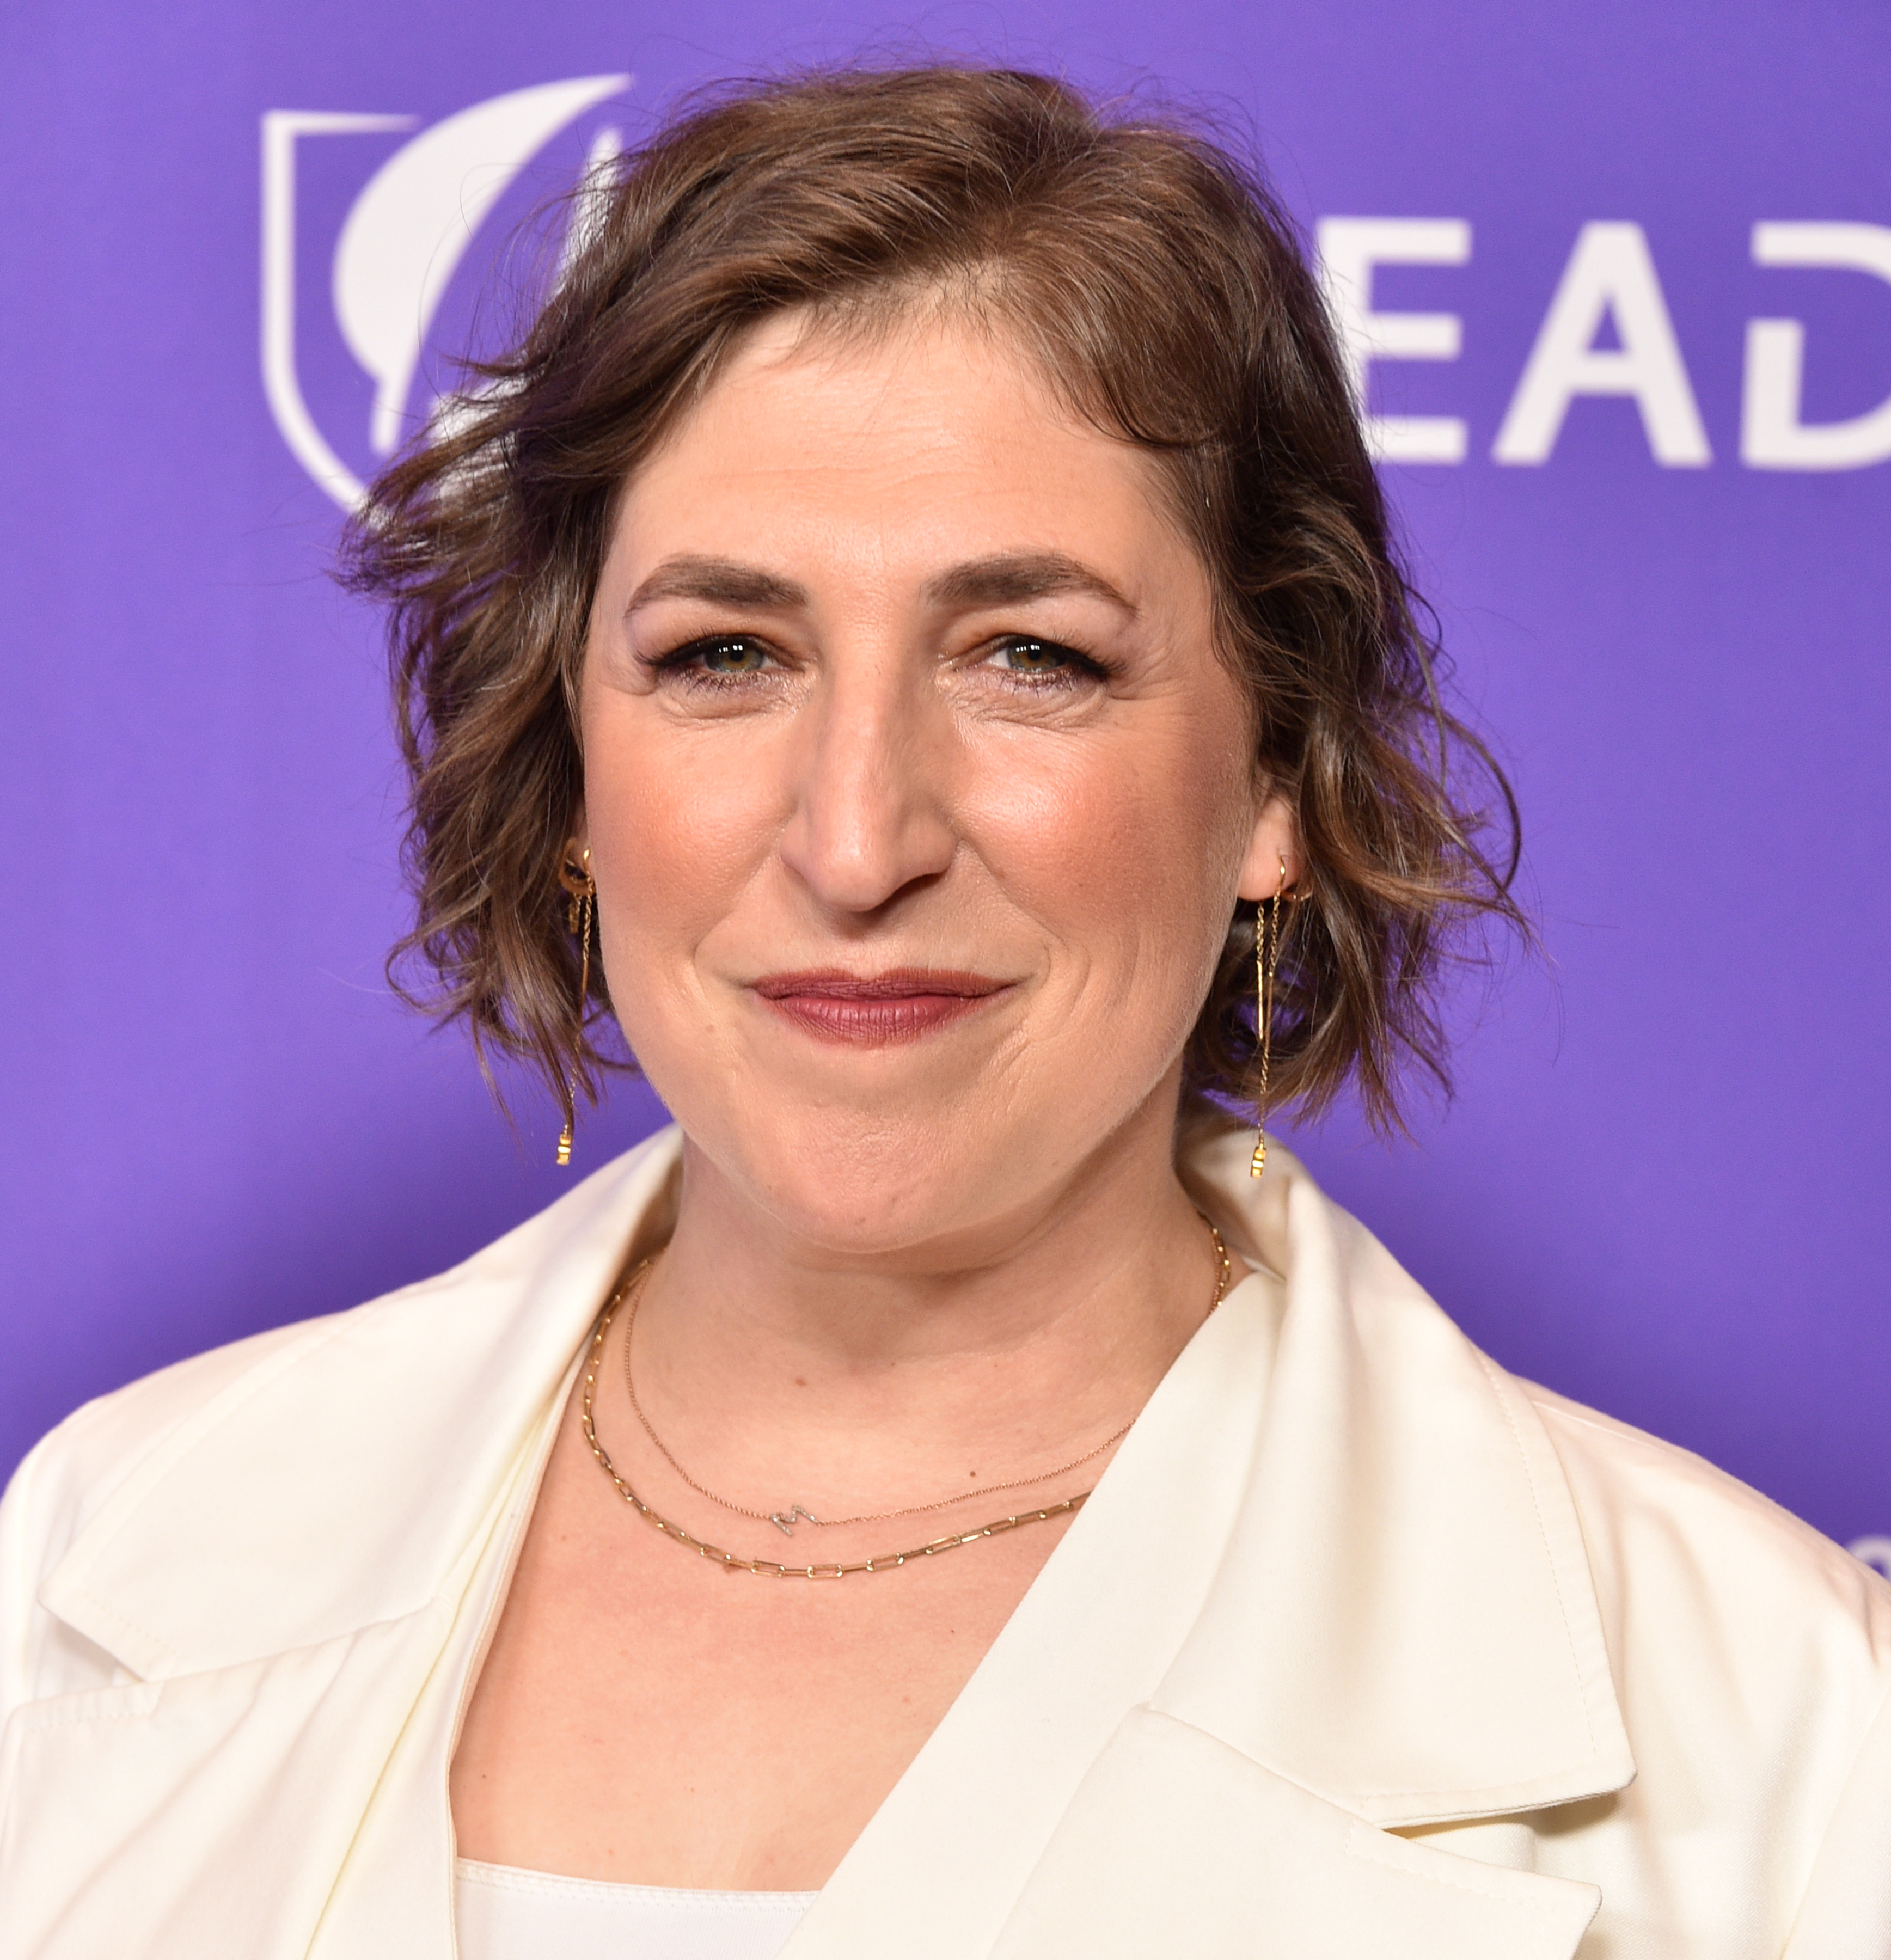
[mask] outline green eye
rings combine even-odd
[[[1072,664],[1073,657],[1069,649],[1031,637],[1014,635],[1003,640],[995,651],[997,657],[1009,671],[1023,675],[1040,676],[1057,673]]]
[[[763,649],[751,639],[734,638],[712,639],[700,644],[698,656],[703,670],[720,676],[733,677],[762,672],[767,663],[767,656]]]

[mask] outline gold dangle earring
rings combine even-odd
[[[590,870],[591,853],[588,847],[582,851],[581,866],[574,867],[568,861],[561,868],[560,883],[567,892],[567,929],[578,940],[581,961],[577,1009],[581,1043],[587,1001],[591,943],[595,910],[596,886]],[[556,1163],[559,1168],[569,1166],[575,1137],[575,1105],[578,1081],[575,1064],[568,1073],[565,1122],[557,1142]]]
[[[1256,908],[1256,950],[1257,1034],[1260,1047],[1257,1104],[1257,1140],[1250,1163],[1250,1177],[1261,1179],[1265,1166],[1267,1141],[1265,1128],[1270,1086],[1271,1042],[1276,978],[1282,937],[1282,907],[1287,899],[1287,869],[1283,854],[1277,854],[1280,874],[1273,898],[1261,902]]]

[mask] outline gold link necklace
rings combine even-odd
[[[1093,1492],[1088,1489],[1046,1507],[1029,1510],[902,1551],[877,1554],[863,1561],[800,1565],[740,1557],[697,1537],[649,1507],[621,1475],[598,1439],[594,1418],[597,1377],[611,1321],[628,1299],[632,1300],[626,1340],[626,1377],[631,1402],[649,1439],[692,1489],[731,1512],[772,1524],[791,1535],[794,1522],[821,1524],[797,1503],[784,1516],[747,1510],[716,1497],[690,1478],[657,1437],[637,1402],[630,1372],[629,1341],[637,1303],[653,1263],[645,1259],[619,1283],[599,1316],[586,1361],[581,1424],[588,1447],[621,1497],[653,1527],[727,1570],[743,1570],[758,1576],[828,1580],[893,1568],[1078,1510]],[[1095,1458],[1126,1435],[1132,1421],[1103,1443],[1060,1468],[925,1505],[827,1522],[832,1525],[875,1522],[944,1509],[982,1494],[1048,1481]],[[1205,1217],[1217,1260],[1217,1282],[1209,1312],[1218,1308],[1227,1291],[1232,1268],[1219,1230]]]

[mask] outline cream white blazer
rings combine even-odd
[[[969,1685],[848,1855],[789,1946],[790,1960],[1889,1960],[1891,1938],[1891,1587],[1814,1532],[1698,1459],[1513,1379],[1476,1351],[1377,1243],[1279,1152],[1255,1187],[1238,1138],[1198,1147],[1184,1166],[1233,1245],[1256,1267],[1184,1351]],[[265,1335],[167,1370],[81,1410],[27,1459],[0,1507],[0,1952],[18,1960],[446,1960],[454,1952],[447,1771],[461,1712],[592,1318],[629,1247],[664,1231],[678,1147],[671,1133],[605,1168],[549,1210],[453,1271],[349,1313]]]

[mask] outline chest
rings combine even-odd
[[[472,1690],[450,1777],[454,1819],[461,1855],[486,1862],[637,1884],[726,1889],[812,1890],[823,1884],[963,1688],[1057,1542],[1062,1519],[905,1566],[836,1581],[765,1577],[713,1566],[651,1526],[618,1497],[570,1424],[555,1446],[489,1649]],[[803,1524],[791,1545],[771,1527],[737,1519],[722,1542],[766,1558],[832,1558]]]

